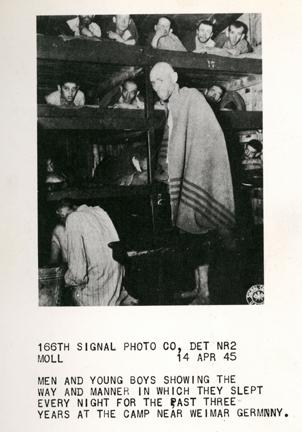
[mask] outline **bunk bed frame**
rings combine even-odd
[[[215,77],[215,75],[223,76],[226,81],[247,76],[262,75],[262,60],[250,58],[241,59],[225,57],[215,55],[157,50],[148,47],[126,46],[108,41],[94,41],[77,38],[69,39],[65,41],[60,37],[37,35],[37,69],[45,63],[49,66],[58,62],[81,62],[103,64],[112,64],[122,66],[139,66],[143,68],[145,77],[145,110],[118,110],[84,107],[80,109],[66,110],[47,105],[38,105],[38,124],[43,129],[70,130],[108,130],[112,129],[127,130],[138,130],[147,135],[149,184],[152,184],[151,150],[154,144],[154,131],[159,128],[163,128],[165,120],[164,113],[153,109],[153,94],[149,78],[149,73],[152,66],[159,61],[169,62],[175,68],[188,71],[199,72],[201,81],[205,76]],[[242,111],[221,111],[218,116],[222,127],[231,128],[235,130],[262,129],[262,112]],[[120,192],[114,192],[114,188],[100,192],[100,197],[107,196],[113,194],[117,196],[151,192],[158,189],[153,185],[151,189],[147,187],[120,188]],[[49,193],[49,200],[61,199],[64,195],[70,198],[81,198],[81,191],[68,190]],[[83,198],[96,197],[97,191],[90,192],[83,190]],[[141,188],[141,192],[137,192],[136,188]]]
[[[252,58],[238,59],[206,54],[198,54],[157,50],[147,47],[134,46],[130,47],[108,41],[95,41],[76,38],[64,41],[61,37],[38,35],[37,40],[37,61],[38,73],[41,66],[48,67],[57,63],[72,62],[82,62],[101,65],[106,64],[122,66],[139,66],[143,68],[145,89],[145,110],[119,110],[84,107],[80,109],[65,110],[47,105],[38,105],[38,126],[45,131],[53,129],[58,130],[117,130],[140,131],[145,134],[148,148],[148,186],[121,186],[85,188],[68,188],[57,191],[48,192],[46,201],[55,201],[65,198],[81,199],[85,200],[109,197],[125,197],[137,195],[149,195],[153,231],[152,238],[156,238],[157,228],[156,218],[158,200],[162,193],[168,194],[167,185],[153,183],[152,172],[152,150],[154,146],[156,129],[164,128],[165,118],[164,112],[154,111],[153,92],[149,78],[150,68],[159,61],[169,62],[175,69],[199,75],[201,79],[213,79],[218,76],[226,81],[233,80],[243,77],[256,77],[262,73],[262,60]],[[205,236],[194,236],[183,236],[181,240],[173,238],[173,242],[163,243],[146,240],[145,245],[136,247],[134,252],[133,247],[116,245],[114,253],[124,264],[126,258],[130,256],[140,261],[140,256],[145,254],[150,257],[157,255],[161,257],[167,253],[171,256],[177,252],[182,253],[195,253],[200,259],[200,263],[208,261],[217,239],[213,233],[209,233]],[[241,111],[237,112],[226,111],[217,114],[222,127],[237,130],[262,129],[262,112]],[[163,285],[163,271],[158,272],[158,283],[155,289],[157,296],[156,304],[164,304]],[[161,259],[157,264],[161,268]]]

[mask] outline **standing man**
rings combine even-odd
[[[150,73],[150,78],[153,88],[162,102],[168,102],[169,114],[169,133],[167,158],[168,162],[168,174],[171,198],[173,223],[184,231],[192,233],[200,233],[206,228],[217,228],[223,236],[227,237],[234,226],[234,207],[233,190],[228,156],[224,136],[216,117],[203,96],[198,90],[184,87],[180,89],[177,83],[178,76],[169,63],[160,62],[153,67]]]
[[[168,120],[168,135],[167,166],[172,218],[172,223],[182,231],[194,234],[200,234],[209,229],[217,229],[224,241],[225,246],[232,246],[232,231],[235,225],[233,189],[230,168],[224,135],[214,114],[204,97],[198,90],[184,87],[180,89],[177,83],[178,76],[169,63],[159,62],[153,67],[150,73],[150,78],[152,86],[162,103],[168,102],[169,115]],[[196,269],[195,277],[197,288],[197,302],[207,303],[209,296],[207,284],[207,267],[203,266]]]
[[[67,259],[68,269],[65,275],[65,279],[66,285],[74,288],[74,300],[78,306],[86,306],[119,305],[127,294],[122,291],[122,281],[124,270],[122,266],[112,258],[112,251],[108,245],[111,242],[120,240],[111,220],[106,212],[99,207],[89,207],[85,204],[78,207],[67,201],[63,201],[58,205],[57,213],[61,220],[65,222],[65,231],[67,242]]]

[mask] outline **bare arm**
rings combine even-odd
[[[125,40],[119,35],[115,32],[111,31],[108,32],[108,37],[113,40],[115,40],[120,43],[122,43],[128,45],[135,45],[136,42],[134,38],[131,38],[127,40]]]
[[[121,42],[125,44],[130,46],[134,46],[136,43],[135,39],[123,40],[123,38]]]
[[[56,242],[52,241],[51,243],[50,260],[50,264],[58,264],[60,261],[61,254],[61,250],[59,246]]]
[[[151,42],[151,46],[156,49],[158,45],[158,43],[160,39],[161,38],[168,35],[164,31],[160,29],[156,31],[154,36]]]
[[[67,219],[66,223],[67,237],[67,243],[68,269],[65,275],[65,281],[67,285],[73,285],[71,286],[87,283],[87,263],[84,242],[81,232],[80,226],[81,222],[76,214],[71,214]]]
[[[89,37],[93,37],[95,35],[86,27],[84,26],[80,28],[80,34],[83,36]]]

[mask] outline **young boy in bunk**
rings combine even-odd
[[[63,77],[57,87],[57,90],[51,93],[45,97],[46,103],[50,105],[58,106],[63,107],[81,107],[85,105],[85,96],[83,92],[79,88],[79,84],[76,78],[69,76],[65,76],[67,77]]]

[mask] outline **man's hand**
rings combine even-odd
[[[121,306],[135,306],[139,304],[139,301],[135,298],[131,296],[128,294],[123,301],[122,300]]]
[[[165,112],[166,108],[165,104],[159,101],[157,101],[154,105],[154,109],[159,110],[164,110]]]
[[[116,33],[112,31],[109,31],[108,34],[109,39],[118,41],[119,42],[123,42],[123,39]]]
[[[199,48],[194,50],[193,52],[195,53],[199,53],[203,54],[211,51],[211,48],[207,47],[201,47]]]
[[[231,55],[234,56],[236,56],[240,54],[240,52],[235,48],[229,48],[231,49],[226,49],[226,52]]]
[[[172,32],[171,28],[169,32],[165,29],[161,27],[160,27],[156,29],[155,34],[151,42],[151,46],[156,49],[159,41],[161,38],[166,36],[172,33]]]
[[[123,102],[117,103],[113,105],[114,110],[115,108],[130,109],[136,109],[136,106],[133,105],[128,103]]]
[[[83,36],[89,37],[93,37],[94,35],[88,28],[83,26],[80,30],[80,34]]]
[[[155,34],[158,39],[162,37],[167,36],[170,32],[171,34],[172,29],[171,31],[171,28],[169,32],[165,29],[161,27],[156,30]]]

